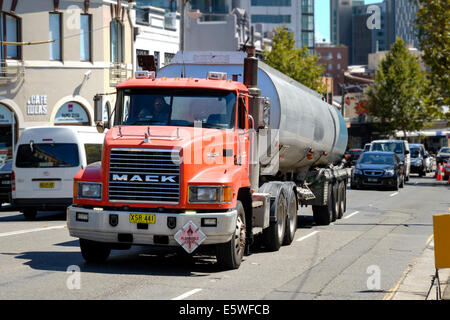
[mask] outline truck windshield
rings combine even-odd
[[[230,129],[234,127],[235,121],[236,93],[235,92],[215,90],[165,90],[151,91],[147,89],[124,89],[118,92],[119,96],[115,125],[157,125],[180,126],[188,127],[200,124],[205,128]]]

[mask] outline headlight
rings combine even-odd
[[[394,169],[389,169],[385,170],[385,176],[393,176],[395,173]]]
[[[232,190],[231,186],[189,186],[189,202],[192,203],[231,203],[231,194]]]
[[[358,169],[354,169],[354,174],[360,175],[364,174],[362,172],[362,170]]]
[[[100,183],[89,183],[79,182],[77,187],[78,191],[78,198],[100,199],[101,199],[102,191],[102,184]]]

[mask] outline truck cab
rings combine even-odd
[[[72,236],[79,237],[82,253],[87,261],[107,255],[114,244],[129,244],[182,246],[190,253],[200,244],[218,244],[218,252],[225,252],[218,257],[233,268],[239,266],[243,254],[245,239],[245,216],[239,193],[249,188],[249,126],[246,106],[248,102],[248,90],[242,83],[209,77],[209,79],[179,78],[143,78],[126,81],[117,87],[117,101],[114,119],[114,127],[107,132],[101,162],[79,171],[75,177],[74,194],[74,204],[68,210],[68,227]],[[157,115],[155,104],[162,104]],[[193,239],[185,236],[190,231]]]

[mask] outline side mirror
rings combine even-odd
[[[105,129],[105,125],[103,121],[100,121],[96,122],[96,128],[99,133],[104,133]]]

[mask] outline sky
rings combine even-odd
[[[320,40],[321,43],[324,38],[328,43],[330,40],[330,0],[315,0],[315,27],[316,41]],[[383,0],[365,0],[365,4],[379,3]]]

